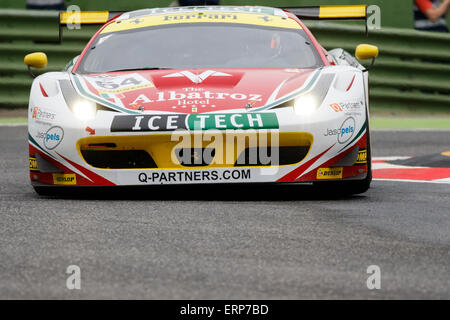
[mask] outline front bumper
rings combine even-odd
[[[331,129],[336,128],[345,123],[349,117],[344,115],[340,117],[319,117],[300,120],[281,111],[276,113],[280,124],[278,129],[239,130],[178,131],[170,134],[165,133],[135,132],[111,132],[111,124],[115,113],[105,112],[90,123],[76,122],[66,116],[44,128],[34,121],[30,121],[29,131],[30,149],[30,177],[33,184],[68,186],[86,186],[175,184],[230,183],[303,182],[326,181],[356,179],[365,179],[368,169],[367,162],[366,117],[355,118],[354,134],[346,141],[333,134]],[[41,142],[54,127],[60,127],[64,132],[62,140],[57,145]]]

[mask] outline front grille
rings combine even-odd
[[[157,168],[157,167],[151,156],[144,150],[83,150],[82,148],[81,152],[84,159],[91,166],[104,169],[128,169],[133,168],[137,169],[150,168]]]
[[[211,148],[181,148],[179,149],[175,149],[175,154],[178,160],[182,166],[192,167],[196,167],[207,166],[211,164],[214,158],[215,154],[215,149]]]
[[[288,132],[277,132],[275,138],[265,136],[259,132],[249,138],[247,132],[219,133],[203,133],[203,139],[198,140],[194,133],[182,133],[179,139],[170,134],[121,135],[113,136],[95,136],[83,138],[78,141],[77,147],[86,163],[96,168],[113,169],[147,169],[216,168],[228,168],[248,166],[268,166],[291,165],[301,162],[309,152],[314,138],[310,133]],[[274,157],[278,153],[280,157]]]
[[[303,160],[306,156],[309,150],[309,147],[303,146],[287,146],[283,147],[254,148],[248,148],[243,151],[238,158],[235,164],[236,167],[241,166],[264,166],[291,165],[299,162]]]

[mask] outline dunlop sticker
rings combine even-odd
[[[77,184],[76,179],[76,175],[74,174],[53,174],[53,183],[56,185],[75,185]]]
[[[343,167],[337,167],[335,168],[319,168],[317,171],[317,179],[323,180],[332,179],[342,179],[343,173]]]

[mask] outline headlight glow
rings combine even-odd
[[[80,120],[85,121],[93,120],[95,117],[97,112],[97,108],[95,103],[87,100],[82,100],[74,103],[73,108],[73,112],[76,118]]]
[[[295,113],[298,115],[304,115],[302,116],[310,115],[315,111],[317,106],[317,102],[315,98],[311,95],[305,95],[295,99],[294,106]]]

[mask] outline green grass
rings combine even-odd
[[[27,123],[27,118],[23,117],[3,117],[5,118],[0,118],[0,124],[12,124],[23,123]]]
[[[446,129],[450,130],[450,117],[437,117],[433,118],[419,117],[385,117],[373,116],[370,120],[371,129]]]
[[[387,117],[373,116],[370,121],[371,129],[446,129],[450,130],[450,117],[422,118],[424,117]],[[27,118],[23,117],[6,117],[4,118],[0,118],[0,124],[10,124],[27,123]]]

